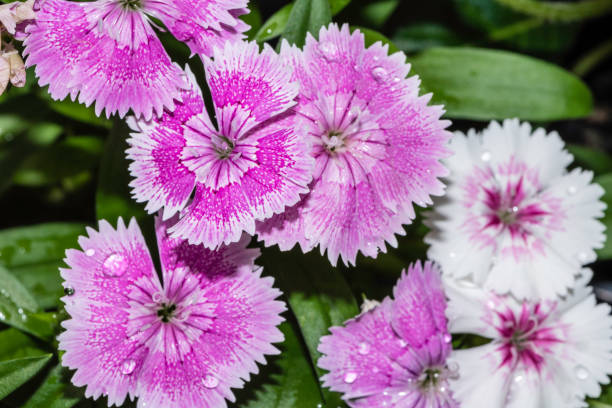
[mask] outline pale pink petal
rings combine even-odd
[[[137,339],[128,335],[129,306],[128,301],[132,285],[139,279],[152,279],[156,273],[143,237],[134,218],[127,228],[120,218],[116,231],[105,221],[100,221],[100,232],[88,228],[88,237],[80,237],[79,241],[82,251],[68,249],[65,260],[69,268],[60,270],[67,293],[62,299],[71,318],[61,324],[67,330],[59,335],[59,349],[64,350],[62,364],[76,370],[71,382],[78,386],[87,386],[85,396],[97,398],[103,394],[108,395],[109,404],[121,405],[128,393],[134,396],[136,376],[130,375],[140,370],[146,351]]]
[[[169,218],[185,206],[195,186],[195,175],[181,162],[181,156],[185,142],[183,125],[193,117],[203,112],[205,108],[201,93],[192,73],[187,69],[186,73],[190,86],[189,90],[182,91],[180,95],[181,101],[177,102],[173,110],[165,110],[161,118],[154,118],[150,121],[137,121],[131,120],[130,123],[136,132],[132,133],[128,141],[131,146],[126,152],[128,157],[132,162],[129,167],[130,172],[134,179],[130,184],[135,199],[139,202],[147,202],[145,209],[150,213],[154,213],[164,207],[164,218]]]

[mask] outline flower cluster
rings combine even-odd
[[[320,340],[318,365],[329,372],[322,377],[324,385],[341,393],[350,407],[449,408],[582,407],[586,396],[597,396],[612,370],[612,319],[609,305],[597,305],[588,283],[592,273],[586,268],[603,242],[601,187],[592,183],[592,173],[578,169],[566,170],[572,160],[559,136],[514,120],[491,124],[481,133],[449,134],[442,106],[429,106],[431,95],[419,95],[419,77],[410,76],[404,53],[392,53],[379,42],[366,48],[363,33],[332,24],[307,37],[303,50],[282,41],[279,54],[269,46],[243,41],[248,0],[99,0],[84,2],[61,0],[29,0],[0,6],[0,29],[23,41],[26,61],[55,100],[69,96],[101,113],[125,115],[132,132],[128,140],[132,194],[156,220],[156,233],[162,271],[158,274],[136,221],[118,223],[116,230],[105,220],[78,240],[82,250],[68,250],[62,274],[66,296],[62,298],[69,317],[59,338],[63,365],[75,370],[72,382],[92,397],[107,396],[109,405],[138,397],[138,407],[221,408],[234,399],[232,388],[241,388],[284,337],[278,328],[285,306],[272,282],[254,262],[260,251],[247,248],[251,236],[286,251],[298,244],[304,253],[318,247],[331,263],[355,264],[359,253],[376,258],[415,217],[415,207],[435,204],[427,219],[430,262],[412,264],[399,278],[392,295],[379,303],[367,302],[363,312]],[[184,70],[171,61],[155,31],[159,22],[203,61],[207,89],[202,91],[188,65]],[[0,94],[10,82],[23,87],[25,66],[11,43],[0,43]],[[473,333],[489,339],[485,345],[452,351],[452,333]],[[208,112],[203,95],[210,95],[213,113]]]
[[[566,170],[572,160],[558,134],[546,132],[515,120],[507,120],[500,124],[493,122],[482,132],[457,133],[449,144],[454,155],[444,162],[450,170],[447,194],[435,206],[428,220],[432,230],[425,240],[430,244],[429,256],[441,265],[449,302],[450,332],[475,334],[492,340],[481,346],[455,351],[450,359],[459,365],[459,376],[449,385],[464,408],[541,407],[545,408],[584,407],[584,396],[596,397],[612,372],[612,319],[609,305],[597,305],[588,283],[592,273],[582,265],[596,260],[594,250],[604,244],[603,226],[596,218],[603,216],[602,188],[591,182],[593,173],[579,169]],[[485,403],[481,396],[488,395]]]

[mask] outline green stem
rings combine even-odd
[[[500,4],[505,6],[515,11],[540,19],[552,21],[562,21],[566,22],[586,19],[602,15],[612,10],[612,0],[584,0],[577,2],[551,2],[532,0],[495,0]]]
[[[594,49],[590,51],[579,60],[573,68],[573,72],[582,77],[587,74],[600,63],[612,55],[612,40],[608,40],[598,46]]]

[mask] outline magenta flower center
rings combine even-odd
[[[517,364],[521,364],[526,368],[540,370],[544,362],[544,355],[551,352],[552,345],[561,341],[555,328],[547,325],[546,321],[548,314],[544,313],[539,303],[532,307],[524,303],[519,316],[515,315],[510,309],[503,313],[498,313],[500,320],[497,330],[501,338],[501,344],[498,349],[502,354],[501,366],[508,365],[514,368]]]
[[[487,222],[485,228],[492,227],[496,228],[507,229],[513,237],[518,236],[524,236],[530,233],[530,226],[539,224],[549,213],[540,206],[537,202],[533,203],[529,203],[522,176],[515,182],[507,182],[505,190],[484,187],[486,212],[485,215]]]

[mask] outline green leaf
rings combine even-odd
[[[367,25],[377,28],[381,28],[393,13],[399,4],[399,0],[377,0],[366,4],[361,9],[361,15]]]
[[[279,10],[270,17],[262,26],[257,33],[254,38],[259,43],[272,39],[282,34],[284,30],[289,19],[289,16],[293,7],[292,3],[286,5]]]
[[[21,408],[37,408],[41,407],[50,408],[70,408],[77,404],[83,397],[82,392],[73,386],[70,382],[70,374],[67,369],[58,364],[49,371],[42,383],[31,396],[24,403],[20,404]]]
[[[244,22],[250,26],[249,30],[245,32],[245,34],[249,40],[253,40],[255,36],[259,31],[262,25],[262,19],[261,14],[259,8],[256,4],[251,2],[249,6],[249,13],[245,14],[240,17]]]
[[[423,86],[428,92],[433,92],[433,102],[445,105],[448,117],[482,120],[501,119],[511,117],[517,117],[525,120],[546,121],[582,117],[588,115],[592,109],[593,102],[591,92],[578,77],[552,64],[526,56],[503,51],[464,47],[440,47],[430,49],[420,54],[411,60],[414,71],[421,77]]]
[[[13,328],[10,328],[0,331],[0,361],[11,360],[27,357],[39,356],[47,354],[33,339],[33,338]]]
[[[129,183],[131,179],[128,169],[129,164],[125,152],[128,147],[127,140],[129,133],[129,128],[122,120],[116,119],[105,147],[100,166],[98,185],[96,196],[96,214],[98,219],[105,219],[114,224],[120,216],[128,221],[132,216],[142,219],[146,217],[143,206],[135,202],[131,197]]]
[[[5,361],[0,362],[0,399],[4,398],[13,391],[26,382],[42,369],[51,358],[53,354],[45,354],[45,355],[34,357],[29,357]]]
[[[273,14],[261,27],[253,39],[260,43],[261,43],[277,37],[281,35],[285,29],[290,18],[290,14],[293,7],[293,3],[289,3]],[[329,6],[332,17],[341,11],[349,4],[351,0],[329,0]]]
[[[307,254],[302,254],[298,249],[288,252],[281,252],[275,247],[265,249],[262,262],[266,271],[276,277],[278,286],[285,294],[292,311],[297,319],[301,332],[311,357],[315,365],[321,354],[317,350],[320,338],[328,333],[329,327],[341,324],[359,313],[357,303],[343,276],[337,268],[332,267],[327,259],[312,251]],[[338,396],[324,389],[325,402],[331,406],[339,401]],[[317,375],[322,375],[323,371],[316,366]]]
[[[241,408],[315,408],[323,403],[315,374],[309,360],[308,352],[301,343],[298,334],[298,328],[289,322],[284,322],[279,327],[285,337],[285,341],[277,346],[282,350],[279,356],[270,358],[268,363],[259,375],[254,377],[247,390],[241,392],[238,397],[239,404],[235,405]]]
[[[313,36],[317,37],[321,27],[326,25],[331,22],[331,9],[328,0],[296,0],[289,15],[289,18],[282,35],[290,44],[295,44],[299,47],[304,46],[306,35],[309,31]]]
[[[389,54],[392,54],[396,52],[400,51],[396,45],[392,41],[382,34],[376,31],[363,27],[355,26],[351,26],[351,32],[357,29],[361,31],[364,35],[365,42],[365,46],[368,47],[377,42],[381,42],[389,46]]]
[[[457,45],[461,42],[456,33],[444,26],[436,23],[424,22],[399,28],[392,39],[393,43],[401,50],[407,53],[411,53],[421,51],[431,47],[442,46],[450,46]]]
[[[612,173],[612,157],[604,151],[600,149],[571,144],[567,146],[568,151],[574,156],[575,164],[579,165],[590,170],[593,170],[595,174],[599,174]]]
[[[612,259],[612,172],[595,178],[594,181],[602,186],[605,192],[602,200],[606,203],[607,207],[605,211],[605,215],[602,221],[606,227],[606,233],[607,239],[603,248],[597,251],[598,257],[601,259]]]
[[[612,0],[581,0],[576,2],[562,1],[515,0],[494,0],[499,3],[515,11],[543,19],[554,21],[571,21],[582,20],[603,15],[612,11]]]
[[[95,115],[94,105],[87,107],[80,103],[73,101],[68,98],[60,101],[53,101],[47,91],[42,89],[39,93],[40,98],[47,101],[50,109],[61,115],[79,122],[86,123],[92,125],[106,128],[110,128],[112,125],[112,121],[102,116]]]
[[[12,275],[3,267],[0,266],[0,294],[8,299],[18,307],[34,312],[38,310],[38,305],[35,299],[30,294],[26,288]]]

